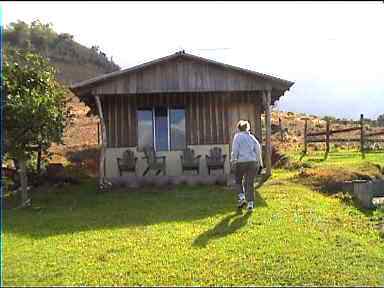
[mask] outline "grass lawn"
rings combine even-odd
[[[384,242],[374,224],[374,219],[384,216],[384,210],[369,212],[360,210],[348,202],[315,191],[310,187],[293,181],[295,171],[276,170],[272,178],[257,193],[257,206],[252,214],[237,213],[235,209],[236,195],[227,188],[216,186],[177,187],[168,189],[148,188],[137,191],[116,191],[105,194],[96,194],[94,180],[81,185],[58,188],[51,187],[33,194],[33,207],[25,210],[7,210],[4,215],[3,248],[3,285],[218,285],[384,285]],[[332,164],[332,153],[327,164],[313,161],[316,165],[349,165],[357,167],[365,162],[351,156]],[[384,164],[383,156],[371,156],[376,158],[366,160]]]

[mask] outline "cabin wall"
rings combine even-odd
[[[141,94],[115,95],[101,95],[103,112],[105,118],[107,133],[107,148],[137,147],[137,124],[136,112],[138,108],[147,106],[174,105],[184,105],[186,113],[186,141],[187,145],[209,145],[228,144],[231,142],[237,121],[241,119],[246,119],[250,121],[252,131],[259,137],[261,137],[261,102],[258,92],[254,91],[250,92],[224,92],[185,93]]]

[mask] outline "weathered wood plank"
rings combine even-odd
[[[110,133],[110,147],[116,147],[114,146],[115,136],[115,132],[114,113],[115,105],[114,98],[113,96],[108,98],[109,100],[109,109],[110,107],[109,113],[110,125],[109,129]]]
[[[271,169],[272,168],[271,161],[272,152],[271,139],[271,112],[270,108],[271,98],[271,90],[268,90],[264,92],[265,115],[266,133],[266,155],[265,159],[266,175],[270,176],[272,172]]]
[[[118,93],[122,94],[135,93],[139,94],[148,93],[175,92],[220,91],[238,91],[261,90],[265,85],[265,81],[259,77],[253,77],[248,74],[234,70],[230,70],[213,64],[195,60],[185,59],[178,59],[147,67],[142,70],[133,71],[115,78],[98,83],[92,88],[92,92],[99,95],[104,94],[113,94]],[[281,85],[274,84],[279,90]]]
[[[205,139],[204,144],[211,144],[211,130],[212,122],[210,118],[211,114],[210,112],[209,99],[209,95],[208,93],[204,95],[204,108],[205,112],[203,116],[204,117],[205,125]]]
[[[215,142],[215,133],[216,123],[213,104],[213,92],[210,92],[209,95],[208,99],[209,115],[209,128],[210,140],[209,144],[214,144]]]
[[[119,128],[120,124],[119,113],[120,110],[119,109],[115,109],[114,112],[114,127],[115,132],[114,147],[118,147],[119,143]],[[114,102],[117,108],[119,107],[119,102],[118,104],[119,97],[118,95],[114,95]]]
[[[134,114],[136,114],[136,110],[133,107],[133,101],[134,95],[127,95],[126,100],[126,105],[127,103],[126,111],[127,113],[125,117],[127,123],[126,142],[128,147],[132,146],[132,135],[134,127],[133,127],[135,123],[133,121]]]
[[[218,123],[218,144],[223,144],[225,143],[224,136],[224,129],[225,125],[223,117],[223,101],[222,103],[223,95],[221,94],[219,95],[217,95],[217,105]]]
[[[132,113],[131,114],[131,118],[130,118],[132,122],[131,129],[130,137],[131,139],[131,145],[129,146],[136,146],[137,144],[137,124],[138,126],[137,117],[137,95],[132,95],[132,102],[131,100],[132,105],[131,109]]]
[[[229,129],[230,125],[229,112],[229,96],[230,96],[228,92],[226,92],[224,93],[223,104],[223,116],[225,125],[224,134],[224,139],[225,143],[230,143],[229,135],[230,135]]]
[[[197,144],[196,123],[196,110],[197,98],[190,95],[191,107],[190,112],[191,110],[191,126],[190,124],[191,129],[190,133],[191,139],[191,143],[192,145],[196,145]]]

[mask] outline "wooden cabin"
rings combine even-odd
[[[200,174],[207,174],[205,156],[212,147],[220,147],[227,156],[224,173],[229,173],[230,168],[229,163],[231,144],[237,121],[241,119],[250,120],[252,132],[262,141],[266,148],[264,157],[267,173],[271,173],[271,144],[270,136],[271,116],[270,107],[295,83],[282,79],[221,63],[186,53],[183,51],[130,68],[100,76],[74,85],[69,89],[91,108],[91,112],[99,115],[102,131],[102,141],[103,145],[100,169],[101,179],[118,176],[117,158],[121,156],[126,149],[132,150],[138,158],[137,165],[138,176],[142,174],[146,167],[143,151],[144,145],[154,145],[157,154],[166,156],[167,175],[176,176],[182,174],[180,156],[184,148],[189,147],[202,156],[200,162]],[[262,139],[261,116],[265,112],[266,136]]]

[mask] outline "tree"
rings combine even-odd
[[[325,121],[336,122],[337,119],[333,116],[325,116],[321,119]]]
[[[4,37],[5,42],[8,42],[13,45],[24,49],[29,49],[30,47],[30,32],[28,24],[24,22],[19,20],[19,21],[11,23],[4,32]]]
[[[35,50],[39,52],[39,54],[46,56],[48,55],[48,47],[53,44],[52,43],[57,36],[55,32],[53,31],[51,23],[45,24],[41,23],[40,20],[34,20],[31,24],[29,29],[30,31],[30,40]]]
[[[29,52],[14,49],[6,51],[4,56],[3,71],[3,94],[5,97],[5,127],[6,137],[5,150],[13,159],[17,160],[19,167],[21,183],[21,205],[24,206],[28,200],[27,190],[26,161],[30,159],[35,148],[40,146],[43,152],[46,152],[52,143],[62,144],[64,130],[71,118],[70,110],[67,105],[67,94],[65,89],[56,81],[54,68],[50,65],[46,59],[39,55]]]
[[[384,127],[384,114],[382,114],[378,116],[377,121],[377,125],[383,127]]]

